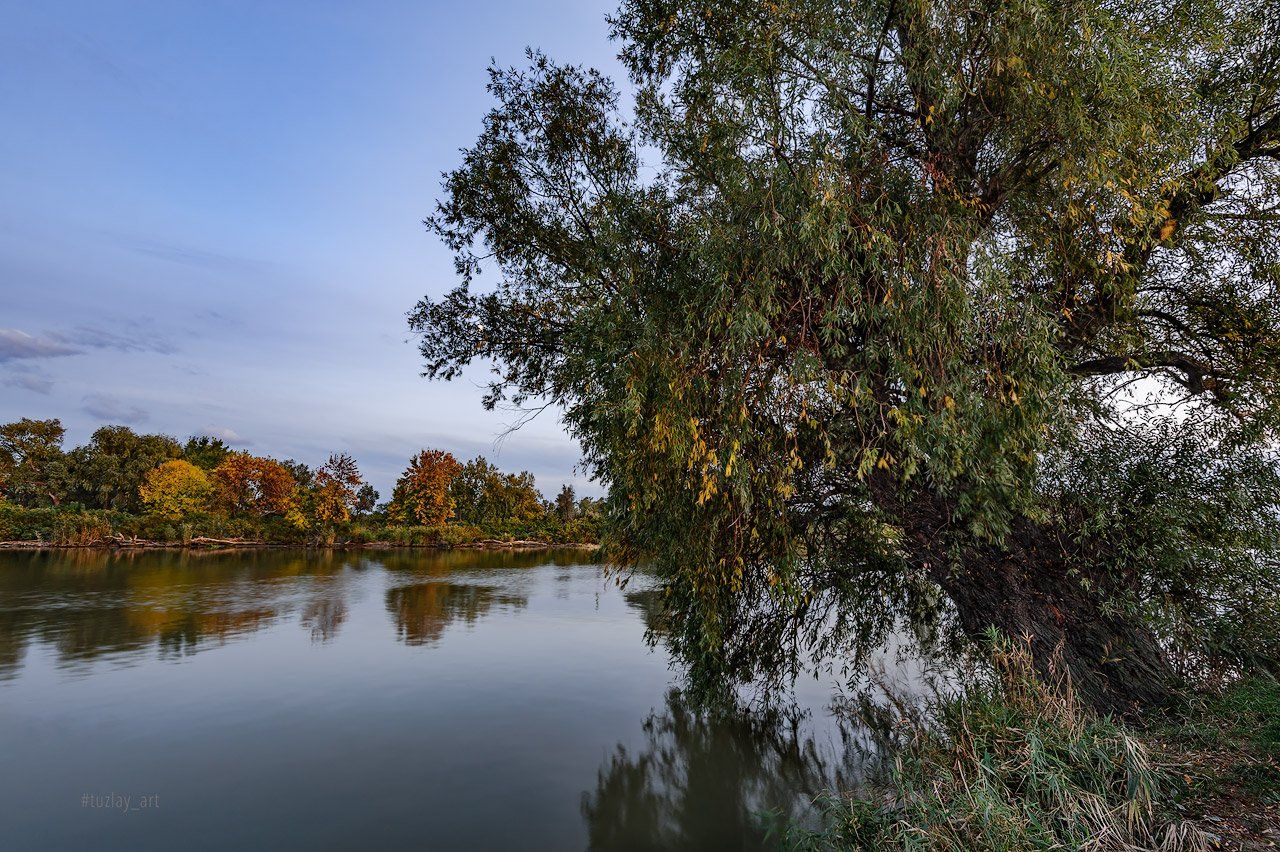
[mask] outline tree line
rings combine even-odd
[[[96,430],[85,444],[64,450],[65,429],[59,420],[22,419],[0,426],[0,507],[8,521],[0,524],[0,538],[65,538],[68,518],[101,531],[142,530],[159,539],[208,535],[236,535],[280,541],[386,539],[408,544],[453,543],[488,537],[595,541],[601,501],[578,497],[568,484],[550,502],[543,497],[531,472],[505,473],[481,456],[462,464],[448,451],[426,448],[412,457],[387,502],[363,476],[353,456],[336,451],[317,467],[292,459],[280,460],[235,449],[218,438],[200,434],[183,442],[163,434],[141,434],[124,425],[107,425]]]

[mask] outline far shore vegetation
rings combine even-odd
[[[530,472],[506,473],[480,456],[464,463],[442,449],[425,449],[411,457],[386,502],[361,474],[356,460],[346,453],[334,453],[316,467],[293,459],[279,460],[234,449],[216,437],[200,435],[183,442],[162,434],[141,434],[126,426],[110,425],[97,429],[86,444],[64,450],[65,431],[61,421],[24,419],[0,426],[0,542],[72,546],[226,544],[459,546],[479,544],[591,544],[597,542],[601,500],[577,497],[567,484],[551,501],[542,496]]]

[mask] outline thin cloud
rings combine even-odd
[[[120,333],[95,326],[79,325],[68,331],[52,331],[47,334],[51,340],[73,347],[84,347],[98,349],[109,349],[126,353],[149,352],[163,354],[172,354],[178,350],[164,335],[142,323],[131,321],[124,324],[124,332]]]
[[[0,329],[0,362],[5,362],[26,359],[39,359],[59,357],[79,354],[83,351],[63,341],[52,337],[37,337],[17,329]]]
[[[37,374],[18,374],[6,378],[3,383],[6,386],[19,388],[38,394],[49,395],[53,387],[53,380]]]
[[[241,274],[258,272],[267,265],[262,261],[241,256],[202,249],[177,243],[153,239],[139,239],[116,235],[118,242],[128,249],[142,255],[167,262],[213,272]]]
[[[84,397],[82,401],[82,411],[100,420],[116,423],[131,424],[141,423],[149,418],[149,412],[137,406],[125,402],[113,396],[105,394],[93,394]]]
[[[214,322],[230,326],[243,324],[242,320],[225,312],[209,308],[211,309],[203,309],[195,312],[194,318],[204,323]]]

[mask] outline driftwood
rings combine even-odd
[[[534,540],[516,540],[483,539],[476,541],[454,545],[458,548],[492,549],[507,548],[548,548],[556,546],[547,542]]]
[[[223,539],[201,536],[197,536],[190,539],[190,544],[195,545],[231,546],[236,547],[270,546],[270,544],[266,542],[245,540],[241,539]]]

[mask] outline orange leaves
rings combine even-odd
[[[401,522],[410,521],[429,526],[443,525],[452,516],[454,505],[448,493],[450,484],[463,468],[450,453],[439,450],[423,450],[412,458],[408,467],[396,483],[389,511],[392,517]]]
[[[314,495],[314,513],[317,520],[326,524],[343,523],[350,519],[350,513],[355,504],[357,491],[363,481],[354,459],[346,453],[334,453],[316,473]]]
[[[217,501],[230,512],[239,512],[262,516],[287,514],[291,508],[295,481],[291,473],[281,463],[269,458],[257,457],[245,452],[229,454],[213,472],[214,484],[217,490]]]

